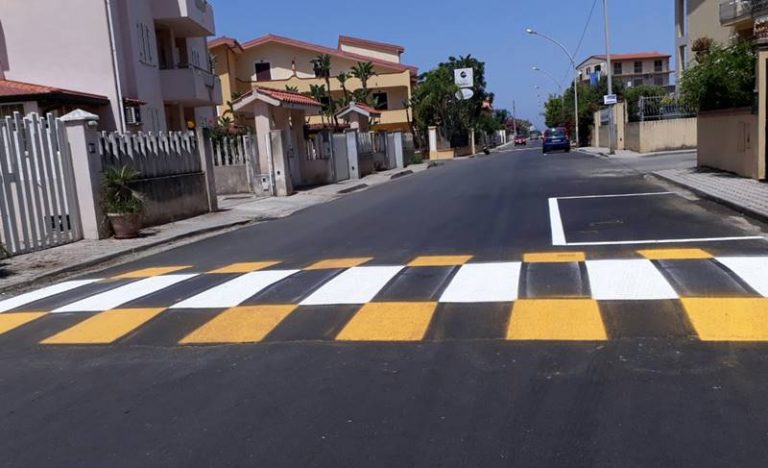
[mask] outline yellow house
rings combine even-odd
[[[316,76],[312,62],[320,53],[331,56],[331,93],[334,100],[343,96],[343,90],[340,83],[335,77],[342,72],[349,72],[353,66],[360,62],[372,62],[376,75],[369,80],[368,87],[378,104],[376,109],[381,115],[374,123],[373,129],[391,131],[398,130],[410,132],[410,111],[405,108],[417,79],[418,68],[401,64],[401,55],[405,50],[400,46],[344,36],[340,36],[337,48],[331,48],[270,34],[242,44],[236,40],[228,37],[221,37],[209,42],[209,49],[214,61],[216,74],[221,78],[224,105],[217,107],[220,116],[228,109],[227,103],[242,94],[258,87],[281,90],[296,89],[301,93],[309,93],[311,85],[326,85],[325,80]],[[347,90],[353,91],[362,88],[360,80],[351,77],[345,84]],[[323,123],[319,114],[308,117],[310,126]]]

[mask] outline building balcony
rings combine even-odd
[[[727,0],[720,3],[720,22],[722,26],[734,26],[744,22],[751,21],[757,16],[768,13],[768,0]]]
[[[210,4],[208,0],[153,0],[152,5],[154,18],[157,22],[172,28],[177,37],[202,37],[215,35],[215,28],[213,8]]]
[[[186,68],[160,69],[161,86],[164,102],[194,107],[214,105],[222,105],[221,81],[218,77],[203,69],[192,67]]]

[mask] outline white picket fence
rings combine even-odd
[[[215,166],[225,166],[246,165],[248,160],[250,151],[256,151],[256,143],[252,135],[239,135],[226,137],[213,141],[213,161]]]
[[[153,178],[185,174],[201,172],[202,168],[197,145],[197,140],[194,132],[127,133],[123,134],[116,132],[101,132],[99,151],[104,168],[129,166],[139,172],[142,178]]]
[[[80,240],[83,236],[77,200],[72,162],[64,125],[50,114],[43,118],[33,113],[24,118],[16,112],[13,117],[0,118],[0,240],[11,255],[26,253]]]

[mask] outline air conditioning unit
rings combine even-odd
[[[140,107],[136,106],[126,107],[124,108],[125,115],[126,125],[140,125],[142,124]]]

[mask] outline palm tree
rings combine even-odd
[[[322,102],[324,98],[328,98],[325,86],[324,85],[320,85],[310,84],[310,96],[318,102]],[[325,126],[325,122],[323,118],[328,111],[327,107],[324,103],[320,114],[323,125]]]
[[[285,87],[286,91],[290,92],[297,93],[299,92],[299,88],[297,86],[293,86],[287,85]]]
[[[327,111],[329,115],[333,115],[334,122],[338,125],[335,115],[336,111],[336,104],[331,96],[331,68],[332,68],[330,55],[326,54],[322,54],[313,59],[312,62],[316,77],[325,79],[328,100],[329,102]]]
[[[376,75],[373,64],[370,62],[359,62],[352,67],[351,74],[354,77],[360,80],[362,88],[355,93],[356,100],[363,102],[369,105],[375,105],[371,98],[368,88],[368,82],[370,78]]]
[[[345,85],[351,76],[348,72],[342,72],[338,74],[337,79],[339,82],[343,92],[343,97],[341,101],[342,106],[345,106],[349,104],[351,100],[351,94]]]

